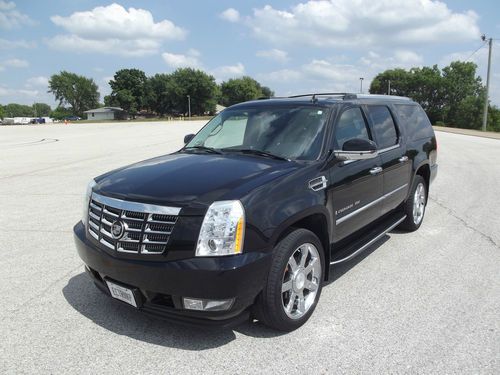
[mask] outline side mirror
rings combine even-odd
[[[187,144],[188,143],[194,138],[195,134],[189,134],[185,136],[184,139],[184,144]]]
[[[378,156],[378,152],[376,143],[370,140],[362,139],[358,138],[354,138],[347,141],[343,144],[342,150],[335,150],[334,153],[335,157],[340,160],[361,160],[370,159]]]

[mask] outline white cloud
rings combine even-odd
[[[38,90],[16,89],[12,89],[5,87],[0,87],[0,96],[3,97],[9,97],[8,101],[11,102],[15,102],[14,97],[23,97],[27,99],[31,100],[39,95],[39,91]]]
[[[28,42],[24,40],[9,40],[0,38],[0,49],[4,49],[27,48],[31,48],[35,47],[36,44],[33,42]]]
[[[27,79],[25,86],[29,88],[34,87],[48,87],[49,78],[44,76],[35,76],[37,77],[32,77]]]
[[[235,23],[239,21],[240,19],[240,15],[239,13],[236,9],[232,8],[228,8],[218,15],[223,19],[230,22]]]
[[[8,59],[1,62],[0,61],[0,66],[4,68],[6,67],[17,68],[24,68],[29,66],[29,62],[25,60],[14,58],[10,59]]]
[[[166,52],[162,53],[162,57],[165,62],[169,67],[174,68],[188,67],[193,68],[200,68],[202,65],[199,60],[200,52],[194,49],[190,49],[186,54],[175,54]]]
[[[268,50],[263,50],[257,51],[256,56],[276,61],[282,63],[288,61],[288,56],[287,52],[279,49],[272,49]]]
[[[30,26],[36,23],[28,16],[22,13],[15,9],[17,5],[13,2],[8,2],[0,0],[0,29],[11,29],[18,28],[22,26]]]
[[[221,66],[216,68],[211,71],[211,74],[215,76],[217,83],[227,79],[240,77],[245,74],[245,66],[240,62],[234,65]]]
[[[275,44],[295,44],[312,45],[318,47],[333,47],[363,48],[369,46],[373,48],[384,45],[406,45],[410,44],[423,45],[427,43],[448,43],[469,41],[479,37],[478,17],[476,13],[469,11],[461,13],[453,12],[443,2],[432,0],[407,0],[403,1],[385,0],[329,0],[319,0],[300,3],[287,10],[276,9],[269,5],[254,10],[253,15],[248,18],[247,23],[257,37]]]
[[[399,50],[390,55],[382,56],[372,51],[358,60],[350,63],[343,58],[335,57],[314,59],[294,69],[285,69],[258,74],[257,79],[265,85],[272,86],[277,84],[284,90],[279,95],[307,92],[336,92],[359,92],[360,84],[360,78],[363,77],[363,91],[367,92],[371,81],[375,75],[384,70],[397,67],[410,68],[422,62],[422,57],[409,50]]]
[[[173,40],[182,40],[186,35],[186,31],[167,19],[155,23],[152,13],[146,10],[133,8],[126,9],[121,5],[114,3],[108,6],[99,6],[90,11],[76,12],[67,17],[57,15],[50,17],[53,23],[65,29],[70,34],[61,34],[47,40],[46,43],[51,47],[59,50],[123,55],[128,56],[141,56],[157,53],[164,41]]]

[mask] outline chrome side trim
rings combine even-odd
[[[361,247],[353,253],[346,257],[342,259],[336,261],[330,262],[330,265],[332,265],[347,261],[355,257],[360,253],[376,242],[390,231],[393,229],[403,221],[407,218],[405,214],[404,216],[391,225],[386,229],[367,243]]]
[[[139,203],[140,202],[131,202],[108,197],[100,195],[96,193],[92,193],[92,199],[102,204],[111,206],[119,209],[128,211],[147,212],[152,214],[156,214],[171,215],[178,216],[182,208]],[[115,213],[114,216],[118,216]]]
[[[346,215],[336,220],[336,225],[340,224],[358,214],[369,208],[399,191],[404,188],[408,186],[407,182],[406,184],[403,185],[373,201]]]
[[[383,153],[400,147],[400,143],[396,144],[396,145],[385,148],[378,151],[380,153],[378,154]]]

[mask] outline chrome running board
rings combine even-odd
[[[404,215],[391,224],[385,229],[377,235],[367,242],[358,248],[353,252],[349,255],[341,259],[335,260],[329,263],[331,265],[337,264],[348,261],[354,258],[368,248],[373,244],[379,240],[398,225],[406,219],[406,215]]]

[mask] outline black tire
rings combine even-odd
[[[403,205],[403,211],[407,216],[406,218],[399,226],[400,229],[411,232],[418,230],[422,223],[425,215],[425,210],[427,202],[428,192],[427,184],[421,175],[416,175],[413,182],[411,191],[409,196],[407,200]],[[419,186],[423,186],[423,190],[424,194],[421,217],[417,220],[414,216],[414,208],[416,197],[416,192]]]
[[[272,262],[267,280],[263,290],[257,299],[254,309],[254,316],[262,323],[272,328],[283,331],[291,331],[296,329],[303,325],[309,318],[312,314],[320,297],[323,283],[325,265],[323,249],[321,242],[313,232],[305,229],[295,229],[284,238],[273,248],[273,257]],[[289,316],[292,312],[285,312],[284,300],[288,295],[288,302],[290,302],[292,294],[286,293],[295,293],[293,288],[300,284],[295,281],[288,280],[294,287],[288,292],[282,292],[286,277],[294,278],[290,275],[298,275],[291,272],[290,262],[292,254],[301,256],[304,246],[308,249],[304,268],[299,263],[297,270],[301,269],[306,272],[306,268],[312,267],[320,261],[321,269],[314,278],[315,284],[317,288],[315,297],[311,294],[308,301],[309,305],[306,311],[302,316],[293,318]],[[308,244],[313,244],[319,254],[317,257],[312,258],[313,250]],[[300,294],[296,297],[293,297],[297,305],[296,310],[300,316],[299,305]],[[307,296],[310,292],[305,285],[301,296]],[[305,275],[306,280],[310,280],[308,275]],[[294,301],[291,305],[296,306]],[[310,303],[314,297],[314,302]],[[312,262],[313,258],[317,260]]]

